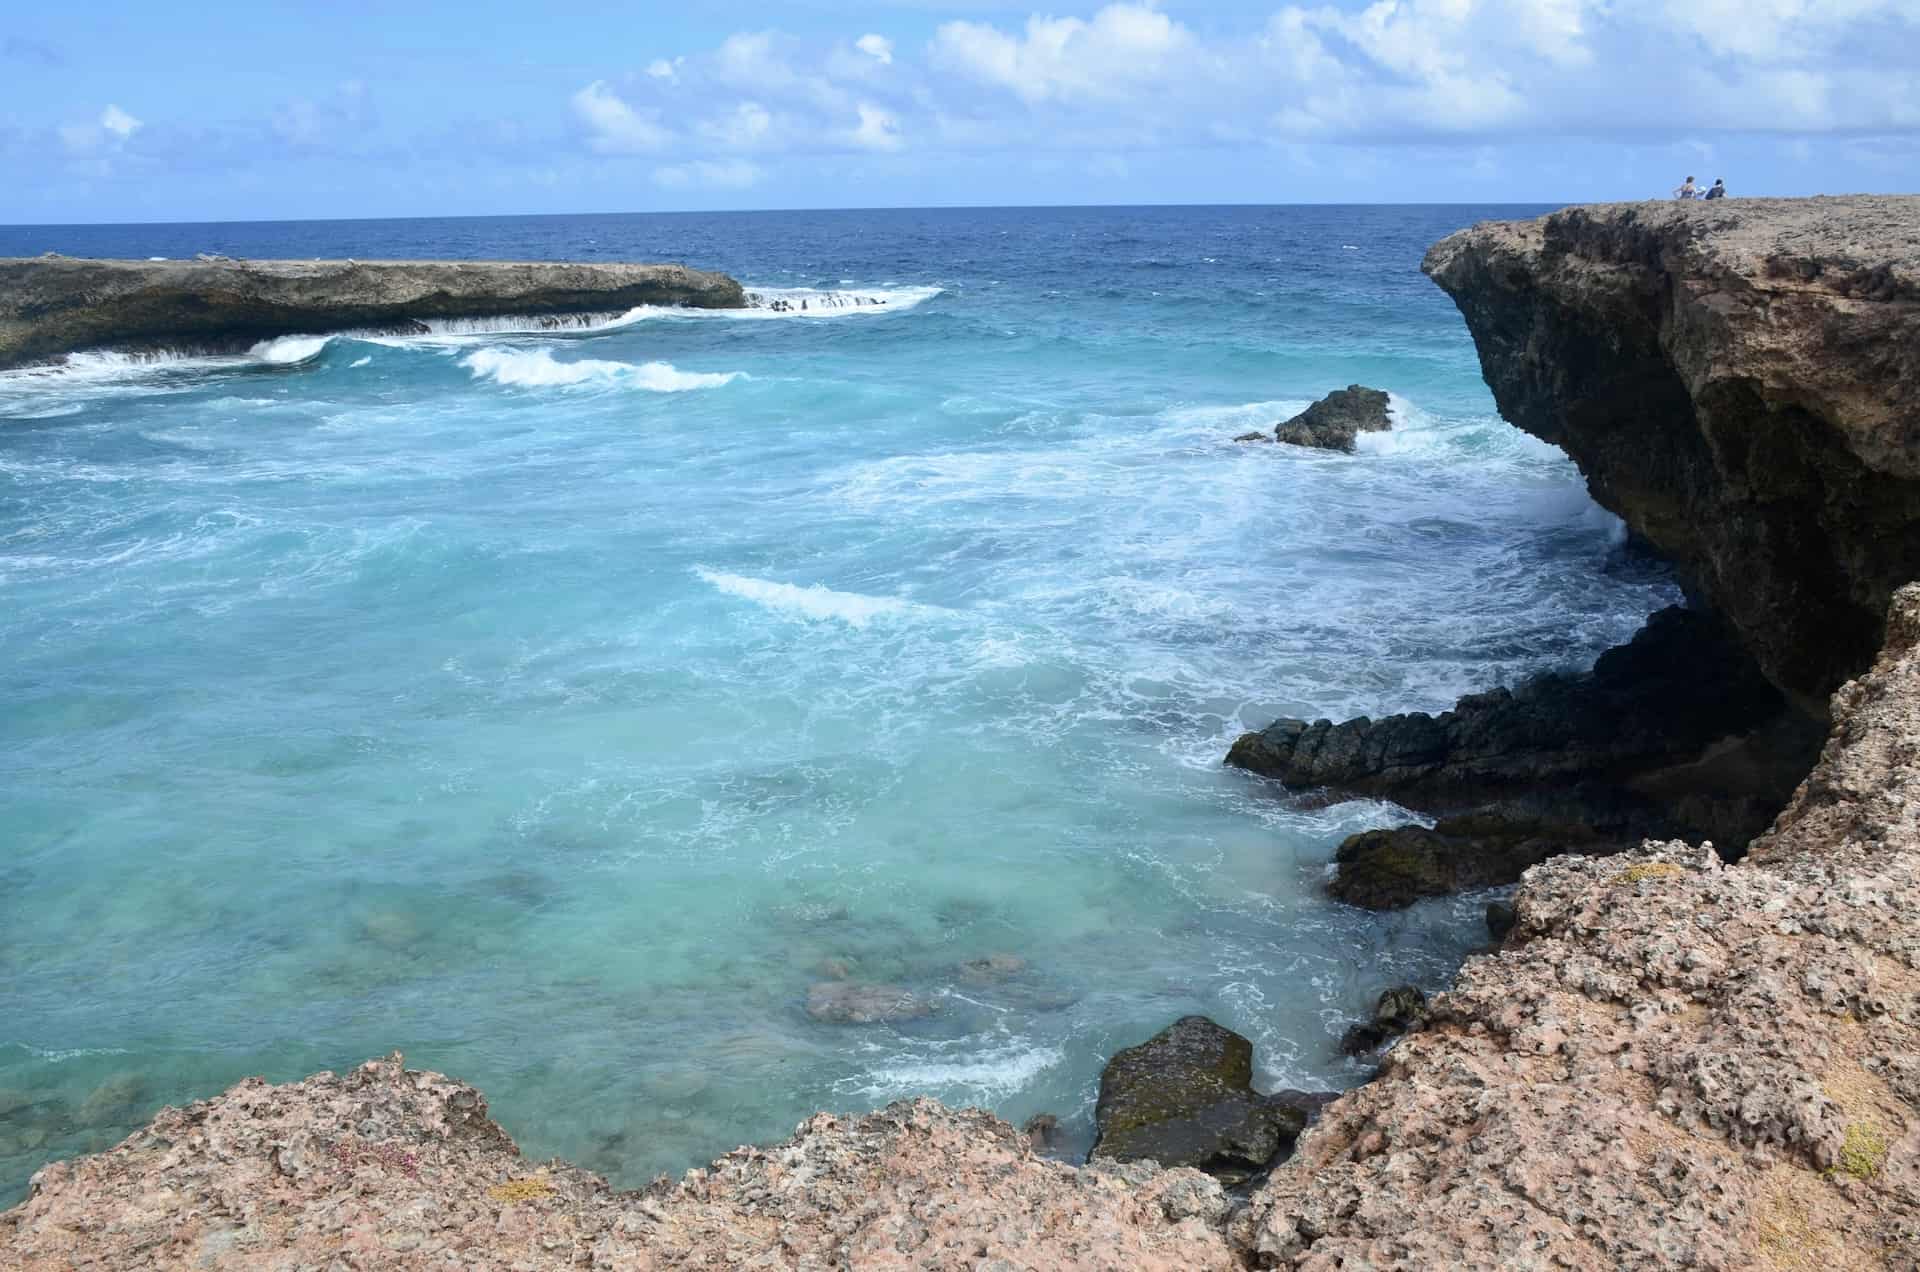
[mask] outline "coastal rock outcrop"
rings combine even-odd
[[[1423,896],[1514,882],[1524,869],[1560,852],[1613,853],[1650,837],[1707,837],[1734,854],[1768,826],[1818,752],[1820,729],[1794,715],[1723,624],[1702,610],[1673,607],[1655,614],[1630,643],[1604,652],[1588,674],[1542,674],[1515,688],[1468,695],[1440,716],[1417,713],[1342,722],[1282,719],[1235,742],[1225,762],[1301,789],[1381,797],[1442,817],[1432,828],[1417,825],[1362,832],[1339,846],[1331,892],[1337,899],[1372,908],[1402,907]]]
[[[1153,1161],[1165,1166],[1193,1166],[1229,1184],[1241,1183],[1267,1167],[1292,1143],[1307,1122],[1306,1111],[1255,1091],[1252,1085],[1252,1044],[1248,1039],[1198,1015],[1185,1017],[1147,1041],[1114,1054],[1103,1071],[1096,1111],[1099,1134],[1091,1152],[1094,1160]]]
[[[1385,431],[1391,429],[1390,400],[1387,392],[1355,384],[1332,392],[1309,406],[1306,410],[1276,426],[1274,436],[1278,442],[1317,448],[1351,452],[1355,447],[1357,435],[1362,432]]]
[[[511,316],[552,318],[591,313],[617,314],[641,305],[739,309],[748,303],[741,285],[724,275],[663,264],[472,261],[241,261],[218,256],[186,261],[126,261],[60,258],[0,259],[0,370],[42,362],[79,350],[227,352],[286,335],[362,330],[403,333],[424,331],[424,319]]]
[[[1423,266],[1463,312],[1502,415],[1566,451],[1586,475],[1593,496],[1678,565],[1692,589],[1731,624],[1764,673],[1810,715],[1821,716],[1835,687],[1871,662],[1892,591],[1920,575],[1920,197],[1856,197],[1795,200],[1751,199],[1574,207],[1536,221],[1480,224],[1432,247]]]

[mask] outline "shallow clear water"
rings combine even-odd
[[[1233,736],[1276,717],[1445,708],[1459,692],[1590,659],[1674,596],[1665,576],[1628,558],[1566,460],[1497,420],[1461,321],[1416,267],[1428,242],[1479,217],[1538,211],[1449,207],[884,212],[0,230],[0,254],[663,257],[729,270],[756,287],[836,290],[889,303],[791,315],[640,314],[596,332],[282,341],[246,357],[137,364],[106,358],[0,379],[0,1202],[43,1161],[107,1144],[153,1111],[257,1072],[282,1080],[390,1050],[477,1083],[530,1154],[563,1154],[630,1183],[787,1130],[815,1108],[860,1109],[912,1094],[1062,1116],[1084,1138],[1103,1059],[1193,1010],[1253,1036],[1264,1082],[1317,1089],[1359,1079],[1332,1041],[1386,982],[1441,983],[1484,933],[1472,898],[1380,917],[1330,905],[1317,890],[1341,837],[1406,815],[1373,802],[1310,808],[1218,763]],[[1350,457],[1229,441],[1356,379],[1396,393],[1403,425]],[[937,1014],[899,1027],[818,1024],[803,1006],[829,960],[934,998]],[[1018,976],[983,983],[957,965],[996,952],[1026,960]]]

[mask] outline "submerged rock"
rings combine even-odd
[[[1027,968],[1025,959],[1013,954],[1002,952],[964,961],[959,965],[958,970],[963,979],[977,983],[989,983],[1003,980],[1021,973]]]
[[[1386,392],[1356,384],[1333,392],[1309,406],[1306,410],[1277,426],[1274,433],[1275,441],[1330,450],[1353,451],[1358,433],[1390,430],[1392,425],[1389,407],[1390,399]]]
[[[1260,1172],[1286,1151],[1306,1123],[1306,1112],[1252,1088],[1252,1043],[1203,1016],[1187,1016],[1144,1043],[1115,1054],[1103,1071],[1096,1111],[1098,1135],[1091,1154],[1094,1160],[1153,1161],[1163,1166],[1192,1166],[1229,1184],[1241,1183]]]
[[[821,1022],[855,1024],[887,1023],[921,1018],[933,1014],[933,1006],[928,1000],[900,987],[844,980],[817,983],[809,989],[806,1006],[807,1015]]]

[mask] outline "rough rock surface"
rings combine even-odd
[[[1307,1121],[1306,1111],[1254,1091],[1251,1040],[1198,1015],[1182,1018],[1146,1042],[1116,1053],[1103,1070],[1096,1113],[1099,1135],[1092,1149],[1092,1158],[1195,1167],[1227,1183],[1240,1184],[1268,1166],[1293,1142]]]
[[[1077,1168],[1035,1157],[1021,1133],[986,1114],[914,1100],[853,1120],[818,1114],[782,1146],[740,1149],[703,1169],[639,1192],[617,1193],[598,1177],[564,1164],[524,1162],[475,1089],[435,1074],[405,1070],[397,1056],[276,1088],[255,1079],[187,1109],[170,1109],[109,1153],[46,1167],[36,1175],[29,1200],[0,1217],[0,1266],[25,1272],[59,1269],[420,1269],[913,1268],[1222,1269],[1236,1267],[1219,1232],[1228,1208],[1218,1184],[1198,1172],[1141,1165]]]
[[[1427,997],[1417,987],[1402,984],[1383,991],[1369,1020],[1351,1025],[1342,1036],[1339,1049],[1344,1055],[1361,1056],[1376,1051],[1393,1038],[1419,1026],[1425,1019]]]
[[[1274,436],[1277,442],[1348,452],[1354,450],[1358,433],[1390,430],[1389,394],[1383,391],[1356,384],[1333,392],[1312,404],[1303,412],[1276,426]]]
[[[511,315],[552,316],[621,312],[642,304],[719,308],[742,308],[747,300],[739,283],[725,276],[670,264],[426,261],[124,261],[58,258],[0,259],[0,370],[45,361],[72,351],[102,348],[129,350],[231,351],[278,336],[351,330],[416,331],[422,319]]]
[[[1880,664],[1834,699],[1835,728],[1824,758],[1778,826],[1740,866],[1686,843],[1649,844],[1623,858],[1562,857],[1529,871],[1515,899],[1517,924],[1500,953],[1469,959],[1453,990],[1430,1003],[1426,1025],[1390,1050],[1381,1077],[1332,1105],[1232,1225],[1234,1246],[1263,1265],[1320,1269],[1370,1267],[1912,1269],[1920,1265],[1920,798],[1912,766],[1920,736],[1920,587],[1899,593]]]
[[[1816,716],[1838,684],[1871,662],[1891,592],[1920,575],[1920,197],[1861,197],[1794,200],[1739,199],[1575,207],[1532,222],[1486,223],[1447,238],[1429,251],[1424,268],[1458,303],[1478,346],[1485,374],[1504,417],[1566,450],[1587,476],[1592,495],[1679,564],[1695,589],[1732,623],[1767,675]]]
[[[933,1006],[929,1001],[900,987],[852,981],[824,981],[810,986],[806,1006],[807,1014],[817,1020],[830,1023],[867,1024],[915,1019],[932,1014]]]

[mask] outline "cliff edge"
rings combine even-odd
[[[1920,576],[1920,196],[1647,203],[1574,207],[1536,221],[1481,224],[1433,246],[1423,268],[1458,303],[1479,349],[1485,375],[1505,418],[1566,450],[1586,475],[1593,496],[1674,560],[1694,592],[1731,621],[1767,676],[1809,714],[1821,715],[1834,688],[1871,662],[1893,589]]]
[[[0,370],[43,362],[80,350],[227,352],[280,336],[362,329],[398,333],[423,331],[422,319],[616,314],[640,305],[739,308],[747,303],[741,284],[721,274],[662,264],[466,261],[253,261],[218,258],[184,261],[129,261],[46,257],[0,260]]]

